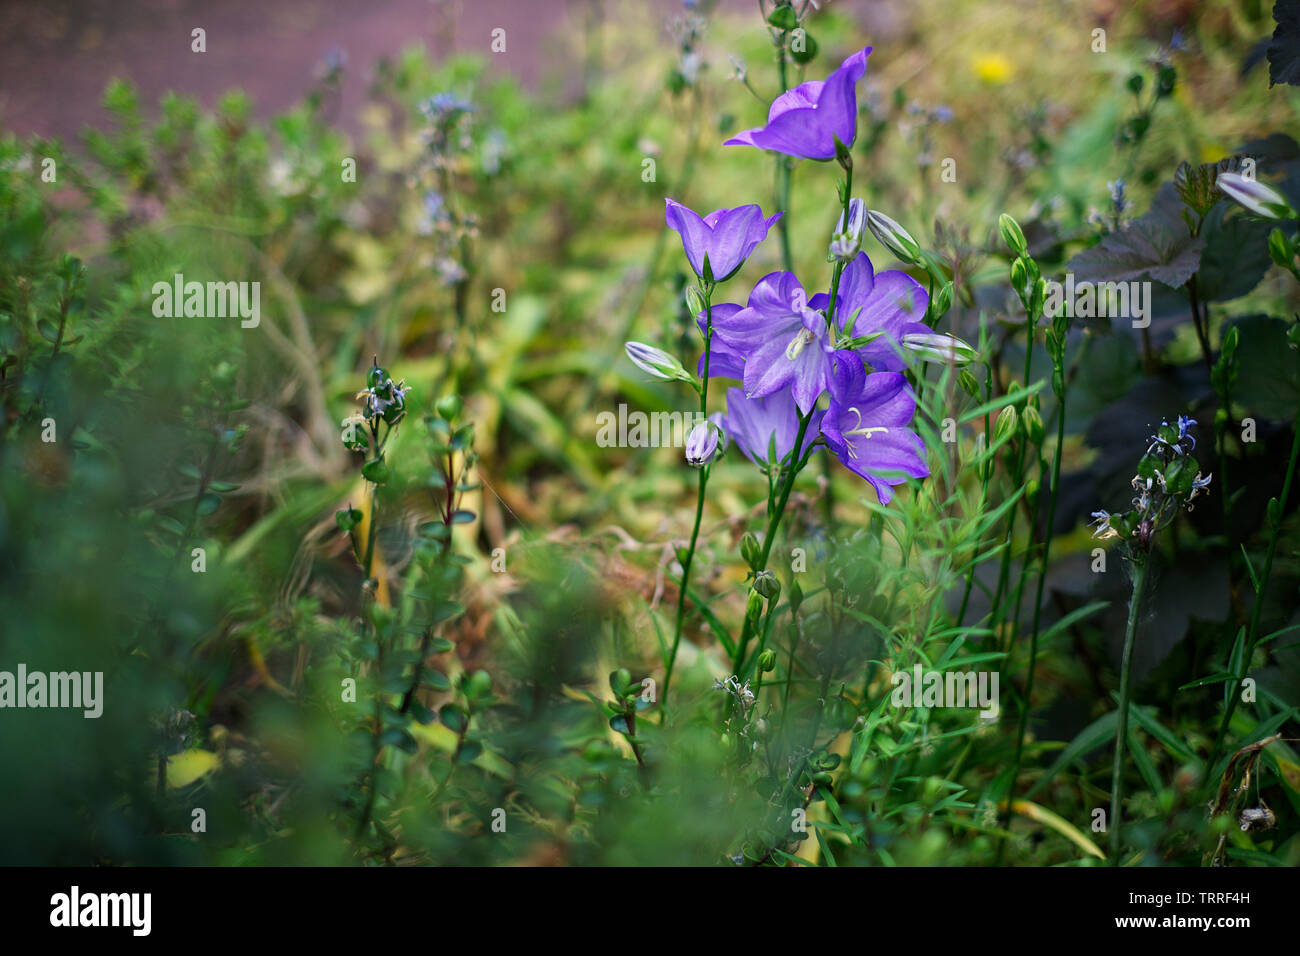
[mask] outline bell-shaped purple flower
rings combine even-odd
[[[864,478],[871,484],[882,504],[887,504],[893,496],[892,486],[910,479],[928,476],[924,444],[916,433],[907,426],[915,415],[915,397],[903,374],[892,372],[866,373],[860,361],[850,352],[838,351],[832,375],[829,406],[821,423],[821,432],[831,450],[847,468]]]
[[[748,458],[761,466],[768,464],[770,448],[774,446],[777,462],[783,460],[792,450],[798,433],[799,412],[790,389],[781,390],[764,398],[748,398],[742,389],[732,387],[727,394],[727,412],[721,420],[723,430]],[[806,431],[802,450],[806,449],[817,433],[823,414],[820,410],[813,413]]]
[[[708,372],[710,378],[723,377],[743,380],[744,356],[726,344],[716,333],[716,324],[720,321],[728,321],[743,308],[739,304],[721,303],[712,307],[712,316],[715,326],[710,353]],[[697,318],[697,324],[702,334],[707,333],[707,316],[702,312]],[[697,364],[697,374],[701,377],[705,375],[704,357],[702,353]]]
[[[726,316],[714,315],[714,336],[731,350],[744,356],[743,381],[746,395],[751,398],[763,398],[789,386],[800,412],[808,413],[827,386],[829,335],[825,318],[810,308],[805,292],[795,276],[787,272],[775,272],[761,278],[750,294],[746,307]]]
[[[693,467],[700,467],[712,463],[719,450],[720,439],[725,437],[721,429],[720,416],[716,414],[696,424],[688,435],[684,450],[686,462]]]
[[[928,295],[923,286],[905,272],[893,269],[876,275],[867,254],[861,252],[844,270],[838,290],[834,317],[837,328],[843,333],[851,327],[851,336],[861,338],[878,332],[882,335],[856,350],[864,362],[875,370],[900,371],[907,367],[903,341],[905,335],[927,335],[932,330],[922,322],[928,308]],[[829,306],[829,294],[819,293],[809,302],[810,308],[824,310]]]
[[[780,96],[771,104],[767,126],[745,131],[726,141],[723,145],[747,145],[800,158],[828,160],[836,157],[836,139],[849,148],[856,139],[857,113],[856,85],[865,73],[867,58],[872,48],[868,47],[848,57],[825,81],[808,81]]]
[[[666,223],[680,235],[687,258],[697,275],[707,280],[720,282],[732,276],[767,235],[771,227],[781,216],[780,212],[765,219],[759,206],[754,204],[728,209],[719,209],[702,218],[691,209],[671,199],[666,199]]]

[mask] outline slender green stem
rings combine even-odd
[[[1249,670],[1258,640],[1258,628],[1279,537],[1281,517],[1289,497],[1300,452],[1300,405],[1298,405],[1294,426],[1294,436],[1287,470],[1279,502],[1277,523],[1270,521],[1270,530],[1265,562],[1259,579],[1238,672],[1233,677],[1226,706],[1207,765],[1207,780],[1218,760],[1229,729],[1230,723],[1240,699],[1240,688]]]
[[[796,477],[808,460],[808,456],[800,457],[803,447],[803,442],[812,414],[811,410],[808,414],[801,414],[797,435],[789,458],[790,464],[780,491],[776,505],[772,512],[755,573],[766,569],[770,555],[782,517]],[[741,638],[736,647],[736,655],[733,661],[733,673],[740,674],[746,651],[753,632],[752,618],[746,616]]]
[[[1008,799],[1014,799],[1014,792],[1022,763],[1023,751],[1035,680],[1041,614],[1045,583],[1049,564],[1064,439],[1065,407],[1065,394],[1063,390],[1058,396],[1057,438],[1050,475],[1044,475],[1050,482],[1047,521],[1037,585],[1032,623],[1030,652],[1024,697],[1020,712],[1013,774],[1010,781]]]
[[[689,545],[682,563],[682,575],[672,644],[666,664],[664,683],[661,700],[666,700],[682,635],[689,578],[698,541],[710,468],[706,465],[700,468],[695,516]],[[707,416],[707,402],[712,332],[712,319],[711,298],[714,284],[705,281],[702,289],[705,300],[706,322],[703,379],[700,391],[700,411],[702,419]]]
[[[1118,865],[1121,847],[1120,828],[1123,762],[1127,731],[1131,687],[1132,653],[1136,635],[1147,570],[1147,555],[1139,554],[1134,557],[1133,582],[1121,662],[1121,678],[1118,717],[1113,766],[1109,825],[1111,865]]]

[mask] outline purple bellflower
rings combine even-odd
[[[795,276],[787,272],[775,272],[761,278],[750,294],[746,308],[720,317],[716,310],[713,322],[715,337],[733,352],[744,356],[743,381],[745,394],[751,398],[764,398],[790,385],[800,412],[808,413],[828,386],[829,361],[827,352],[832,346],[824,316],[810,308],[805,292]]]
[[[666,223],[680,235],[687,258],[697,275],[708,281],[720,282],[734,275],[760,242],[765,239],[771,227],[781,216],[780,212],[765,219],[759,206],[754,204],[728,209],[719,209],[702,218],[689,208],[671,199],[666,199]]]
[[[799,412],[790,389],[783,389],[765,398],[748,398],[742,389],[732,387],[727,394],[727,413],[721,420],[722,429],[744,454],[761,467],[769,462],[769,447],[774,445],[776,458],[779,462],[792,451],[798,433]],[[809,445],[820,424],[823,412],[815,411],[805,433],[804,450]]]
[[[864,478],[872,485],[881,504],[887,504],[893,497],[892,487],[910,478],[922,478],[928,475],[924,444],[918,435],[907,426],[915,411],[915,397],[904,375],[892,371],[868,374],[852,352],[838,351],[831,381],[830,404],[821,423],[821,432],[831,450],[847,468]]]
[[[904,335],[928,335],[932,330],[921,321],[927,312],[929,301],[926,289],[904,271],[892,270],[876,274],[867,255],[861,252],[844,270],[838,290],[834,318],[839,331],[858,338],[877,333],[884,333],[855,351],[874,370],[900,371],[907,367],[903,345]],[[825,311],[829,304],[829,294],[819,293],[810,300],[809,308]]]
[[[771,105],[766,126],[745,131],[726,141],[723,145],[747,145],[800,158],[826,160],[836,158],[836,138],[846,147],[852,147],[856,138],[857,114],[856,85],[865,73],[870,46],[848,57],[825,81],[808,81],[776,98]]]

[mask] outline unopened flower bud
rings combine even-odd
[[[764,602],[762,595],[758,591],[750,589],[748,596],[746,610],[746,617],[752,622],[757,622],[763,610]]]
[[[1014,218],[1005,213],[999,216],[998,227],[1004,242],[1018,257],[1027,255],[1027,244],[1022,229]]]
[[[1236,202],[1252,213],[1262,218],[1274,220],[1296,218],[1296,214],[1284,196],[1267,185],[1234,173],[1221,173],[1217,178],[1216,183],[1219,189]]]
[[[715,425],[708,421],[702,421],[695,425],[687,439],[685,447],[685,456],[687,463],[693,467],[701,467],[711,463],[716,455],[719,442],[719,434]]]
[[[904,349],[925,361],[936,361],[961,365],[970,364],[976,357],[975,349],[962,340],[947,334],[935,333],[909,333],[902,336],[901,344]]]
[[[668,381],[678,380],[691,382],[691,378],[677,359],[660,349],[639,342],[626,342],[625,349],[628,357],[636,366],[654,377]]]
[[[863,231],[867,216],[866,204],[860,199],[854,198],[849,201],[847,220],[845,215],[841,213],[830,244],[830,254],[843,263],[852,260],[860,249]]]
[[[878,241],[888,249],[901,261],[907,264],[915,264],[921,259],[920,245],[903,227],[889,217],[876,211],[869,211],[867,217],[867,226]]]
[[[1037,445],[1043,442],[1045,434],[1044,423],[1038,408],[1030,404],[1024,411],[1022,416],[1026,433],[1030,441]]]
[[[1026,289],[1028,282],[1028,271],[1025,260],[1021,258],[1017,258],[1012,263],[1010,269],[1010,279],[1012,287],[1018,296],[1024,298]]]
[[[781,584],[773,572],[766,570],[757,573],[753,586],[755,590],[770,601],[777,601],[781,592]]]
[[[459,416],[462,406],[460,398],[454,395],[448,395],[438,400],[435,409],[439,417],[450,423],[455,421]]]
[[[1268,241],[1269,252],[1273,262],[1280,267],[1290,269],[1294,267],[1295,252],[1280,228],[1274,228],[1270,234]]]
[[[740,543],[740,552],[747,565],[752,569],[756,569],[761,556],[761,548],[755,535],[751,532],[746,532],[742,537]]]
[[[994,442],[998,443],[1015,435],[1018,427],[1018,416],[1014,407],[1007,405],[1000,413],[994,425]]]
[[[688,310],[692,316],[698,316],[705,313],[707,308],[704,298],[698,287],[694,285],[689,285],[685,292],[685,298]]]
[[[776,656],[774,651],[770,648],[765,650],[758,656],[757,666],[760,673],[772,672],[776,666]]]
[[[931,319],[927,321],[932,325],[934,321],[948,312],[952,304],[954,292],[954,284],[949,280],[942,285],[930,304],[929,312]]]

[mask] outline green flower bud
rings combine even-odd
[[[774,651],[770,648],[765,650],[758,656],[757,666],[760,673],[767,673],[775,670],[776,664],[776,656]]]
[[[1027,245],[1023,232],[1015,219],[1009,215],[1004,213],[999,217],[998,227],[1004,242],[1019,258],[1027,255]]]
[[[795,29],[798,25],[797,11],[787,2],[776,7],[768,17],[768,23],[779,30],[788,31]]]
[[[962,368],[958,375],[958,384],[967,394],[973,398],[978,398],[980,392],[978,382],[973,373],[967,368]]]
[[[752,622],[757,622],[763,612],[764,602],[762,595],[758,591],[751,589],[748,595],[746,610],[746,617]]]
[[[781,591],[781,584],[773,572],[766,570],[757,573],[753,585],[756,591],[772,602],[778,601]]]
[[[796,577],[791,584],[789,595],[789,602],[792,613],[797,613],[803,601],[803,593]]]
[[[1295,253],[1286,237],[1279,228],[1274,228],[1269,235],[1268,246],[1271,259],[1278,266],[1289,269],[1294,266]]]
[[[1024,428],[1030,441],[1040,446],[1044,439],[1045,433],[1044,423],[1038,408],[1032,405],[1025,408],[1023,415]]]
[[[1002,409],[995,422],[994,429],[994,444],[998,443],[1004,440],[1008,440],[1016,435],[1018,428],[1018,414],[1013,406],[1008,405]]]
[[[951,307],[954,294],[954,284],[949,280],[942,285],[931,304],[930,310],[933,317],[937,318],[946,314]]]
[[[693,317],[698,316],[706,312],[707,306],[703,295],[698,287],[699,286],[691,285],[685,289],[685,299],[688,310]]]
[[[438,400],[435,409],[438,415],[449,423],[453,422],[459,417],[462,407],[461,399],[455,395],[448,395]]]
[[[1028,285],[1028,271],[1025,259],[1018,258],[1012,262],[1010,269],[1010,281],[1013,289],[1020,298],[1024,299],[1026,290]]]
[[[751,569],[757,570],[761,555],[761,548],[755,535],[751,532],[747,532],[741,537],[740,548],[741,556]]]

